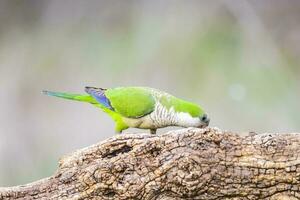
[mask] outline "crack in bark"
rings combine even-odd
[[[107,153],[103,155],[102,154],[102,158],[109,158],[116,157],[118,154],[123,153],[127,153],[131,151],[132,149],[133,148],[127,145],[124,145],[124,146],[109,153]]]

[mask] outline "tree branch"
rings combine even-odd
[[[300,198],[300,134],[295,133],[283,134],[268,133],[264,134],[250,134],[246,136],[242,136],[229,132],[225,132],[215,128],[198,129],[188,128],[160,135],[140,134],[126,134],[113,137],[97,144],[77,151],[72,154],[61,159],[59,164],[59,168],[53,176],[27,185],[5,188],[0,188],[0,199],[69,199],[73,200],[90,199],[143,199],[147,200],[158,199],[168,200],[173,199],[201,199],[205,200],[216,199],[296,199]]]

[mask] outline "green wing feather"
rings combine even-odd
[[[49,96],[53,96],[66,99],[78,101],[86,102],[94,104],[98,104],[98,103],[93,97],[89,95],[75,94],[59,92],[45,91],[43,91],[43,93]]]
[[[112,106],[115,110],[118,113],[125,117],[132,118],[138,118],[146,115],[150,113],[154,110],[155,104],[155,100],[150,90],[145,89],[147,88],[137,87],[121,87],[117,88],[107,89],[105,92],[106,97],[109,99]]]

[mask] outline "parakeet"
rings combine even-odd
[[[107,89],[92,87],[85,87],[85,92],[88,94],[75,94],[46,91],[42,91],[49,96],[54,96],[77,101],[87,102],[101,109],[111,117],[115,122],[115,128],[116,132],[121,133],[122,131],[131,127],[143,129],[150,129],[151,134],[155,134],[157,129],[169,126],[194,127],[204,128],[209,125],[210,120],[207,115],[201,107],[195,104],[175,97],[165,92],[156,89],[145,87],[120,87]]]

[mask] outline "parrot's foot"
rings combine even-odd
[[[156,129],[150,129],[150,133],[152,134],[156,134]]]

